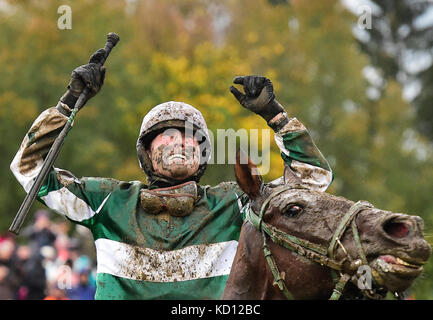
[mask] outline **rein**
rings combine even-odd
[[[263,248],[265,257],[272,273],[274,277],[274,283],[285,296],[289,300],[293,298],[287,288],[285,281],[285,273],[279,271],[278,267],[270,249],[267,244],[266,234],[275,243],[280,245],[308,259],[327,266],[341,275],[336,284],[332,294],[329,300],[337,300],[341,297],[344,287],[351,278],[351,274],[343,273],[343,263],[348,259],[355,268],[363,264],[368,264],[359,236],[355,219],[356,215],[365,209],[373,207],[369,202],[363,201],[359,201],[354,204],[343,217],[332,237],[328,247],[313,243],[307,240],[291,235],[263,222],[263,217],[269,203],[272,199],[286,191],[302,187],[285,186],[273,192],[262,204],[259,215],[257,215],[249,206],[246,212],[246,220],[250,222],[254,227],[262,233],[263,237]],[[349,226],[351,225],[355,244],[358,250],[360,259],[353,261],[340,241],[341,238]],[[335,260],[335,254],[337,245],[340,246],[347,256],[340,261]],[[375,293],[370,293],[371,297]]]

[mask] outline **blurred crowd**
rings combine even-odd
[[[72,224],[66,220],[54,221],[50,219],[50,212],[46,210],[40,210],[35,213],[34,222],[22,230],[17,238],[9,234],[0,235],[0,299],[35,300],[93,300],[95,292],[95,277],[96,273],[93,244],[90,232],[84,227]]]

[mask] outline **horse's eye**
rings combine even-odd
[[[297,215],[302,212],[303,209],[302,206],[298,205],[291,205],[286,209],[285,214],[286,215],[292,217],[296,216]]]

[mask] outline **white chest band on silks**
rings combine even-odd
[[[195,203],[198,199],[197,192],[197,185],[195,181],[190,181],[182,184],[170,187],[154,189],[153,190],[145,189],[140,189],[140,197],[141,205],[144,211],[150,214],[158,214],[165,211],[174,216],[186,216],[192,213]]]

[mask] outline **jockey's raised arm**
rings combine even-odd
[[[229,87],[231,92],[243,107],[261,116],[275,132],[275,140],[281,152],[281,155],[286,165],[288,165],[299,179],[299,182],[311,188],[321,191],[325,191],[331,183],[333,178],[331,169],[328,163],[320,151],[315,144],[308,131],[303,124],[294,117],[289,118],[285,110],[275,98],[272,82],[268,78],[259,76],[240,76],[234,78],[233,83],[243,85],[245,94],[241,92],[233,86]]]

